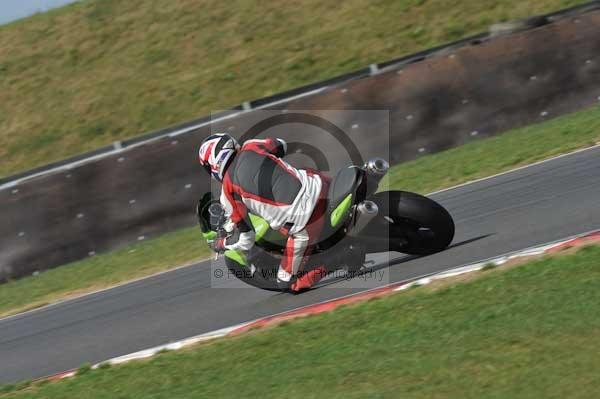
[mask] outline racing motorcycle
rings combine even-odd
[[[323,264],[328,272],[344,269],[349,273],[357,273],[366,268],[365,261],[367,254],[380,252],[395,251],[412,255],[428,255],[444,250],[453,240],[455,228],[453,219],[446,209],[432,199],[414,193],[402,191],[390,191],[378,192],[379,184],[389,168],[388,161],[375,157],[362,166],[351,166],[340,170],[331,181],[327,197],[328,202],[323,231],[319,242],[313,246],[311,255],[305,267],[304,272]],[[279,264],[288,236],[270,228],[267,222],[257,215],[249,214],[249,221],[254,229],[256,242],[254,248],[247,253],[230,250],[224,252],[225,264],[231,274],[249,285],[266,290],[281,291],[282,287],[276,279]],[[226,236],[223,226],[225,222],[224,208],[209,192],[198,202],[196,213],[203,236],[207,241]]]

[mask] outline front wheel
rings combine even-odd
[[[446,209],[432,199],[414,193],[401,191],[378,192],[369,199],[379,206],[379,216],[369,228],[372,236],[384,232],[388,235],[390,249],[409,254],[424,255],[435,253],[446,249],[453,240],[455,231],[454,221]]]
[[[248,257],[241,251],[227,250],[224,255],[225,264],[228,270],[228,277],[234,277],[249,285],[260,289],[272,291],[281,291],[282,287],[276,280],[278,266],[279,262],[273,257],[261,248],[255,246]]]

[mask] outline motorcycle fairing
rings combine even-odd
[[[352,194],[348,194],[342,202],[335,208],[331,214],[330,221],[332,227],[337,227],[342,221],[346,220],[352,205]]]

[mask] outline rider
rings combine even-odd
[[[286,154],[287,146],[285,140],[272,138],[248,140],[240,146],[234,138],[227,134],[220,133],[211,135],[202,142],[199,152],[199,162],[210,173],[213,178],[222,183],[220,201],[224,208],[228,221],[224,224],[229,237],[216,240],[210,243],[215,251],[222,252],[226,249],[248,251],[254,244],[255,235],[247,218],[248,212],[261,217],[268,222],[271,228],[279,231],[288,237],[277,275],[278,282],[295,292],[310,288],[325,275],[325,268],[321,266],[306,273],[301,273],[311,252],[311,247],[318,241],[323,225],[323,218],[326,208],[326,195],[328,187],[328,179],[316,171],[295,168],[281,159]]]

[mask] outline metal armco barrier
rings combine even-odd
[[[288,110],[389,110],[390,140],[376,140],[386,134],[379,120],[368,119],[369,113],[357,112],[339,123],[340,128],[364,139],[370,146],[360,149],[370,156],[389,155],[394,164],[463,144],[468,141],[577,110],[600,102],[600,11],[588,10],[541,23],[538,27],[510,34],[487,35],[422,56],[408,57],[396,62],[382,64],[351,80],[335,84],[316,93],[267,107]],[[151,140],[124,142],[125,148],[69,169],[65,168],[6,186],[0,192],[0,280],[23,276],[193,224],[194,220],[193,208],[197,198],[211,185],[196,161],[197,144],[212,130],[207,121],[203,126],[180,134],[158,135]],[[239,108],[235,117],[216,121],[211,128],[241,134],[236,128],[244,125],[254,112]],[[297,127],[284,132],[275,130],[266,133],[290,138],[303,133]]]

